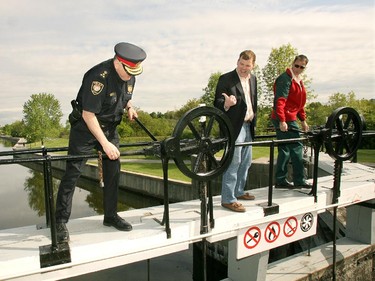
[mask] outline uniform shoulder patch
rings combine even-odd
[[[91,91],[93,95],[98,95],[102,91],[104,87],[103,83],[102,83],[98,81],[93,81],[91,87]]]

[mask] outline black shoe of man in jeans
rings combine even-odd
[[[112,217],[104,217],[103,225],[108,226],[112,226],[121,231],[131,231],[132,229],[132,228],[131,224],[127,222],[119,216],[117,214]]]

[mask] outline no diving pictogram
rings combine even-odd
[[[296,218],[294,217],[289,217],[284,224],[283,229],[284,234],[286,237],[290,237],[294,235],[296,233],[298,225],[298,222]]]
[[[248,229],[244,236],[244,246],[249,249],[251,249],[257,246],[259,243],[261,239],[261,232],[259,228],[257,227],[250,227],[252,228]]]
[[[313,214],[311,213],[306,213],[301,219],[300,227],[303,232],[306,232],[310,230],[313,224]]]
[[[278,237],[280,233],[280,224],[277,222],[272,222],[266,227],[265,232],[265,240],[270,243],[275,242]]]

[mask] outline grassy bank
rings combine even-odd
[[[162,177],[163,175],[161,161],[155,161],[155,163],[144,163],[130,162],[122,163],[122,169],[127,170],[125,171],[140,172],[146,174]],[[359,149],[357,155],[357,162],[367,164],[370,163],[375,163],[375,150],[365,149]],[[170,179],[174,179],[191,182],[191,179],[182,174],[174,163],[172,158],[169,163],[168,170],[168,174]],[[253,147],[253,159],[257,159],[263,157],[269,158],[269,147],[258,147]],[[45,147],[65,147],[69,144],[67,139],[51,139],[44,142]],[[123,158],[130,159],[149,159],[160,160],[159,158],[147,156],[137,155],[139,156],[127,156]],[[39,148],[41,144],[39,143],[35,143],[33,144],[29,144],[30,148]],[[139,147],[134,147],[132,148],[127,148],[124,150],[139,150]],[[134,143],[146,140],[135,139]],[[133,142],[131,139],[130,142]]]

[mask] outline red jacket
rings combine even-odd
[[[302,82],[299,84],[292,78],[292,74],[289,68],[277,78],[274,84],[274,103],[271,118],[283,122],[295,121],[297,118],[303,121],[306,119],[306,115],[304,107],[306,102],[306,90]]]

